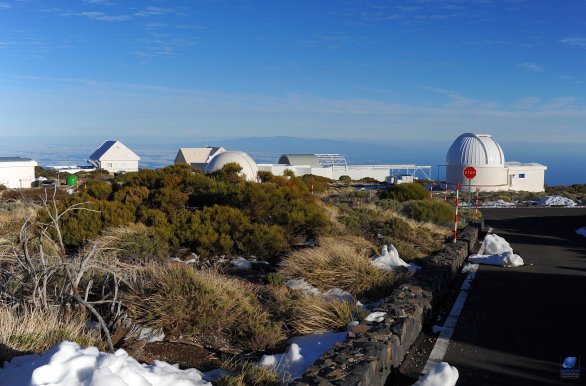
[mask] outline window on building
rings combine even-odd
[[[108,168],[111,168],[112,167],[112,163],[108,163],[106,164]]]
[[[518,173],[518,178],[520,179],[524,179],[525,177],[525,173],[520,173],[519,175]]]

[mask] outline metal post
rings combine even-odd
[[[470,208],[472,201],[471,184],[471,178],[469,178],[468,181],[469,185],[468,183],[469,192],[468,203],[469,203],[468,208]]]
[[[456,187],[456,202],[455,213],[454,232],[453,243],[456,243],[457,237],[458,216],[459,197],[460,183],[461,182],[457,182]]]

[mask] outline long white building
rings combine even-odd
[[[383,182],[400,182],[406,179],[412,181],[417,176],[426,179],[431,179],[431,166],[421,166],[413,164],[364,165],[349,165],[343,155],[339,154],[283,154],[279,159],[278,164],[258,164],[259,171],[269,171],[276,175],[282,175],[285,170],[291,170],[298,176],[309,174],[337,180],[342,176],[348,176],[353,180],[359,180],[365,178],[371,178]]]
[[[544,191],[544,174],[548,167],[537,163],[524,163],[513,161],[505,162],[505,155],[500,145],[488,134],[482,134],[464,133],[455,140],[449,149],[446,156],[446,180],[452,187],[459,182],[463,191],[473,191],[477,188],[481,191],[505,191],[509,190],[518,191],[540,192]],[[471,168],[477,173],[471,180],[463,174],[466,168]]]
[[[0,184],[12,189],[21,188],[30,188],[35,178],[35,166],[37,166],[37,162],[29,158],[13,157],[0,157]]]

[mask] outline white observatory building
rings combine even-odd
[[[243,176],[248,181],[256,181],[257,178],[258,168],[256,163],[247,153],[238,151],[225,151],[213,156],[207,165],[205,172],[207,174],[220,170],[224,166],[229,163],[235,163],[241,166],[242,170],[239,174]]]
[[[504,152],[498,143],[489,134],[482,134],[464,133],[457,138],[450,147],[446,156],[446,182],[454,187],[459,181],[462,191],[468,191],[469,187],[474,192],[478,187],[480,191],[506,191],[510,190],[517,191],[540,192],[544,191],[544,174],[547,167],[536,163],[505,162]],[[471,167],[476,171],[476,175],[470,180],[464,176],[464,170]]]

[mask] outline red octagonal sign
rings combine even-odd
[[[465,168],[463,173],[464,175],[467,179],[473,179],[476,175],[476,169],[473,167],[470,166]]]

